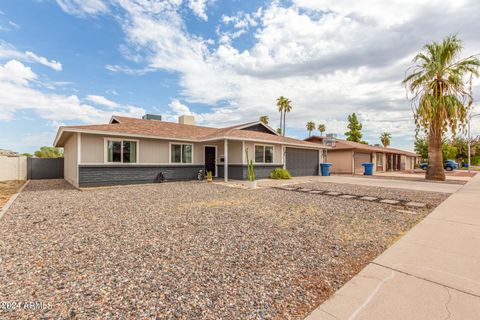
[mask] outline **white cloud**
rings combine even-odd
[[[0,59],[17,59],[26,62],[36,62],[51,68],[56,71],[62,71],[62,65],[60,62],[53,60],[49,60],[46,58],[29,51],[23,52],[20,51],[10,44],[4,41],[0,40]]]
[[[207,17],[206,10],[207,0],[188,0],[188,7],[201,19],[205,21],[209,20],[208,19],[208,15]]]
[[[62,66],[60,62],[53,60],[50,61],[44,57],[38,56],[35,53],[28,51],[24,53],[26,54],[25,55],[33,61],[37,62],[41,64],[51,68],[56,71],[60,71],[62,70]]]
[[[150,69],[160,69],[176,72],[180,75],[181,97],[185,103],[202,103],[212,106],[212,111],[198,116],[207,124],[231,123],[255,119],[260,115],[269,114],[273,124],[276,116],[275,99],[280,95],[288,96],[293,102],[294,109],[287,117],[289,127],[304,128],[305,121],[322,119],[331,128],[336,127],[340,135],[347,130],[340,128],[349,113],[357,111],[364,123],[364,131],[370,140],[376,140],[381,130],[389,130],[405,141],[414,134],[413,121],[395,121],[399,118],[409,118],[412,113],[401,82],[412,57],[425,43],[440,39],[456,31],[467,45],[466,54],[480,51],[480,40],[477,34],[480,22],[472,13],[480,11],[480,2],[472,0],[449,1],[405,0],[384,1],[378,0],[357,1],[295,0],[288,6],[277,0],[254,12],[222,17],[223,26],[219,27],[217,47],[210,41],[189,33],[183,19],[180,1],[151,2],[119,0],[110,2],[125,14],[120,16],[121,24],[126,36],[126,43],[122,50],[125,57]],[[255,41],[248,49],[238,49],[231,41],[249,32]],[[124,71],[118,66],[111,71]]]
[[[183,104],[177,99],[173,99],[168,105],[170,110],[176,115],[192,115],[194,114],[190,111],[189,107]]]
[[[106,107],[114,109],[119,107],[119,104],[106,98],[102,96],[96,95],[88,95],[86,98],[86,100],[98,105],[106,106]]]
[[[10,60],[2,66],[0,64],[0,81],[10,82],[16,84],[27,85],[29,81],[36,79],[36,75],[30,68],[25,66],[20,62],[16,60]]]
[[[25,66],[20,62],[12,60],[0,66],[0,111],[0,120],[12,120],[16,111],[27,110],[33,112],[43,119],[58,122],[73,121],[87,123],[100,123],[108,121],[112,113],[138,117],[145,113],[145,109],[134,106],[117,104],[106,99],[102,100],[100,96],[89,96],[86,98],[96,99],[101,102],[111,105],[105,109],[100,107],[96,107],[82,102],[76,95],[66,95],[47,93],[41,91],[30,85],[37,78],[36,74],[28,67]]]
[[[61,9],[70,14],[79,16],[83,16],[87,14],[98,14],[107,12],[108,8],[106,4],[101,0],[56,0],[57,4],[61,7]]]

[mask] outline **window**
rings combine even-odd
[[[137,163],[137,141],[121,140],[107,140],[107,162],[112,163]]]
[[[255,145],[255,162],[258,163],[273,163],[273,146],[272,146]]]
[[[192,158],[193,150],[193,146],[190,144],[171,144],[171,163],[192,163],[193,161],[193,156]]]
[[[376,155],[377,161],[377,166],[383,166],[383,154],[381,153],[377,153],[377,157]]]

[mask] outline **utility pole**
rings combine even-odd
[[[473,114],[469,116],[468,121],[468,139],[467,143],[468,149],[468,171],[470,174],[471,170],[471,125],[470,125],[472,118],[479,116],[480,116],[480,114]]]

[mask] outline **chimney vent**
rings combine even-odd
[[[160,115],[148,114],[144,114],[146,115],[142,116],[142,119],[147,120],[156,120],[160,121],[162,120],[162,116]]]
[[[192,115],[181,115],[183,116],[179,116],[178,121],[179,124],[195,125],[195,117]]]

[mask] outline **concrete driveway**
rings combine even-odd
[[[439,182],[414,181],[402,179],[394,179],[390,177],[383,178],[377,177],[368,178],[363,176],[341,175],[334,175],[330,176],[320,176],[294,177],[289,180],[281,180],[263,179],[257,181],[257,187],[273,187],[285,185],[299,184],[315,182],[323,182],[343,184],[348,184],[381,187],[388,188],[405,189],[419,191],[423,191],[449,193],[454,193],[462,187],[463,183]],[[227,184],[229,186],[246,188],[246,181],[231,180]],[[226,184],[221,182],[217,182],[220,184]]]

